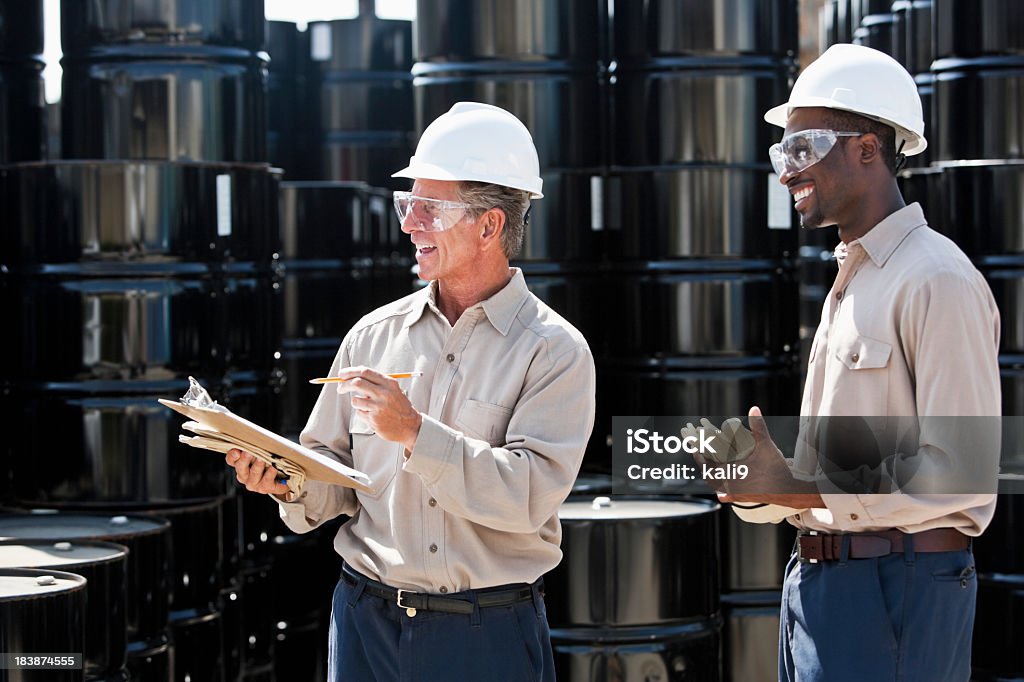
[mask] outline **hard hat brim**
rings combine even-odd
[[[413,163],[391,175],[396,178],[422,179],[459,182],[467,180],[467,177],[458,177],[451,171],[433,164],[421,163]],[[483,182],[488,182],[529,192],[531,199],[542,199],[541,185],[542,181],[538,178],[536,183],[525,181],[521,183],[496,182],[490,179],[482,177],[477,179],[470,178],[468,179]]]

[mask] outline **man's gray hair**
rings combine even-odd
[[[472,211],[476,217],[491,208],[500,208],[505,214],[505,223],[501,238],[502,247],[507,259],[513,259],[521,250],[525,232],[525,216],[530,206],[530,192],[494,184],[474,181],[463,181],[459,183],[458,200],[474,207]]]

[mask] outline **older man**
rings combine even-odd
[[[531,198],[542,198],[537,152],[527,128],[510,113],[490,105],[462,102],[434,121],[424,132],[409,165],[394,176],[414,179],[412,191],[395,193],[395,208],[415,249],[420,275],[430,286],[365,315],[344,338],[330,373],[349,381],[323,388],[300,441],[370,475],[373,494],[308,482],[295,503],[279,502],[286,525],[303,533],[340,514],[350,515],[334,542],[345,563],[332,605],[329,680],[554,680],[553,663],[540,579],[561,560],[558,508],[571,489],[593,424],[595,376],[592,354],[580,333],[528,291],[522,272],[508,265],[523,240]],[[247,489],[275,495],[286,492],[271,470],[237,450],[226,457]],[[413,373],[397,380],[392,373]]]

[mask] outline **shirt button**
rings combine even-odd
[[[431,507],[436,507],[437,503],[436,499],[432,498],[430,498],[427,504]]]
[[[859,518],[859,516],[855,513],[851,514],[850,515],[850,519],[854,521],[858,520]]]
[[[438,550],[438,548],[436,544],[431,544],[428,550],[432,553],[436,553]]]
[[[445,586],[441,586],[439,591],[440,591],[441,594],[447,594],[448,590],[449,589]]]
[[[860,357],[858,353],[853,353],[851,356],[851,360],[854,362],[858,362]]]
[[[798,521],[801,520],[801,516],[800,514],[796,514],[795,517]]]
[[[841,300],[843,296],[843,292],[841,291],[840,291],[836,293],[836,298],[837,300]]]
[[[453,362],[455,358],[454,354],[449,353],[446,357],[446,359],[449,363]]]

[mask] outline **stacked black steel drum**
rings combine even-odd
[[[373,3],[364,2],[361,14],[354,19],[310,23],[308,31],[309,52],[305,62],[308,96],[302,118],[303,126],[312,131],[314,142],[307,160],[312,166],[299,165],[292,177],[299,179],[320,179],[367,182],[373,186],[396,188],[405,184],[390,177],[394,171],[405,166],[412,150],[413,109],[412,104],[412,21],[377,19],[372,10]]]
[[[49,569],[14,569],[0,568],[0,645],[13,655],[50,654],[57,652],[79,654],[83,651],[85,639],[86,579],[77,574]],[[33,682],[44,679],[55,682],[81,682],[83,674],[82,668],[75,665],[55,669],[53,665],[43,671],[28,666],[36,661],[27,660],[22,667],[16,658],[11,669],[4,669],[4,679],[13,682]]]
[[[580,496],[570,498],[561,508],[563,562],[545,577],[548,612],[557,679],[571,682],[653,680],[669,682],[713,682],[720,679],[720,634],[718,580],[718,504],[701,500]]]
[[[271,423],[280,322],[276,309],[280,298],[274,267],[278,236],[277,196],[279,177],[266,162],[264,18],[262,3],[124,0],[112,3],[64,3],[62,19],[64,57],[63,152],[70,159],[0,166],[0,191],[7,215],[0,237],[4,276],[0,308],[19,330],[3,340],[3,409],[19,427],[4,443],[7,503],[21,509],[53,508],[160,517],[166,559],[144,562],[149,554],[129,554],[127,571],[138,585],[162,581],[159,590],[148,589],[120,636],[128,646],[121,658],[133,680],[239,680],[242,639],[225,636],[224,624],[237,600],[239,536],[234,488],[221,457],[178,444],[181,419],[155,402],[158,397],[180,398],[193,375],[222,403],[259,423]],[[69,527],[50,540],[79,538]],[[86,667],[89,679],[111,672]]]
[[[45,155],[46,125],[42,72],[44,64],[41,57],[43,49],[43,0],[3,0],[0,4],[0,163],[42,159]]]
[[[621,311],[619,320],[604,319],[612,327],[603,375],[603,416],[597,427],[608,433],[611,414],[702,414],[745,415],[752,404],[760,405],[765,414],[797,414],[799,383],[795,362],[798,340],[795,268],[797,242],[789,195],[769,170],[766,151],[779,134],[761,118],[768,108],[785,99],[794,72],[797,37],[797,2],[722,2],[617,3],[613,23],[612,114],[616,131],[609,174],[621,200],[610,212],[618,229],[610,244],[612,295],[607,310]]]

